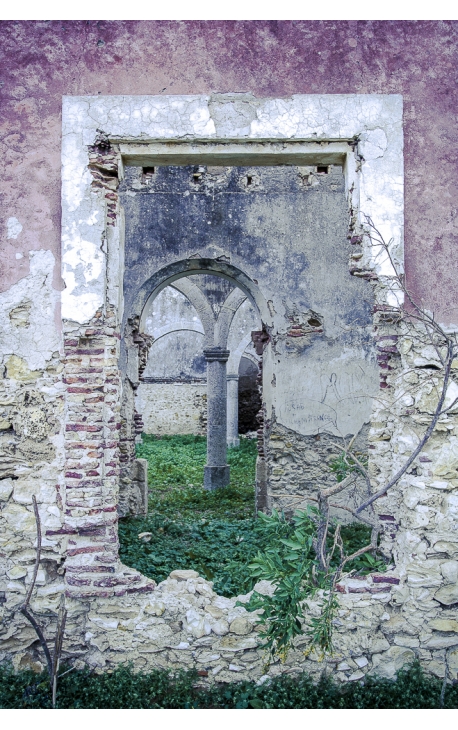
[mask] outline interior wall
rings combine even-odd
[[[191,261],[197,256],[231,262],[253,280],[267,303],[271,318],[263,355],[263,438],[260,452],[267,462],[270,506],[283,506],[283,493],[290,493],[292,484],[306,496],[295,478],[291,483],[291,468],[322,473],[321,483],[329,481],[328,463],[314,460],[313,447],[304,448],[302,440],[323,433],[339,438],[365,432],[372,408],[371,398],[380,386],[372,330],[373,290],[364,278],[351,276],[348,263],[352,247],[348,240],[350,220],[342,167],[331,165],[320,168],[289,166],[268,167],[158,166],[146,176],[141,168],[128,167],[119,191],[125,215],[124,323],[137,314],[139,294],[157,271],[178,260]],[[151,345],[145,376],[153,366],[162,378],[178,376],[181,365],[179,350],[167,344],[168,333]],[[295,435],[296,453],[279,453],[277,438],[274,450],[269,446],[285,428]],[[234,334],[247,323],[241,306],[234,318]],[[202,335],[182,332],[172,334],[187,341]],[[315,492],[320,482],[319,474],[314,483]]]
[[[151,382],[141,382],[136,393],[136,411],[142,415],[143,427],[143,432],[147,434],[165,435],[190,434],[206,436],[207,418],[207,386],[205,381],[200,383],[174,382],[169,383]]]

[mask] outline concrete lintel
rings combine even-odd
[[[124,166],[154,166],[202,164],[217,166],[239,166],[306,165],[332,164],[343,165],[348,153],[352,153],[356,140],[316,142],[316,140],[284,141],[273,140],[253,141],[207,141],[201,140],[194,142],[179,142],[157,141],[139,144],[119,144]]]

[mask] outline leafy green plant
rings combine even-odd
[[[158,670],[136,673],[128,666],[120,666],[109,672],[97,674],[87,670],[76,670],[61,677],[56,706],[61,709],[146,709],[169,708],[191,709],[196,708],[235,709],[439,709],[442,680],[423,674],[418,662],[399,672],[395,680],[367,676],[363,682],[352,682],[345,685],[337,685],[330,676],[323,673],[318,683],[305,673],[295,676],[281,675],[259,686],[253,681],[235,682],[229,685],[217,683],[203,687],[195,670],[176,672]],[[38,675],[29,670],[14,673],[10,667],[0,666],[0,709],[34,709],[50,707],[49,680],[45,673]],[[458,684],[447,685],[443,706],[448,709],[458,709]]]
[[[323,654],[332,652],[332,624],[338,605],[336,593],[336,583],[339,577],[344,551],[350,555],[359,551],[368,542],[370,530],[364,525],[349,525],[343,530],[338,526],[328,531],[327,538],[328,565],[326,571],[320,571],[317,566],[316,555],[316,525],[318,517],[318,508],[310,507],[306,510],[296,511],[291,522],[273,509],[272,516],[260,515],[257,530],[271,535],[267,548],[260,550],[248,567],[254,580],[269,580],[276,588],[272,596],[261,595],[255,591],[246,607],[250,611],[262,609],[259,620],[262,627],[259,633],[264,640],[264,646],[271,660],[278,656],[283,662],[296,637],[304,632],[310,638],[310,650],[315,647]],[[386,564],[375,559],[371,562],[362,561],[363,555],[358,555],[354,561],[348,561],[348,568],[364,574],[374,569],[373,564],[386,568]],[[306,612],[310,607],[306,600],[314,599],[320,590],[321,611],[319,616],[307,617]]]
[[[180,568],[197,570],[203,577],[214,582],[214,590],[223,595],[232,596],[247,592],[252,588],[253,581],[245,566],[255,557],[260,545],[267,546],[268,536],[259,535],[255,520],[234,520],[202,519],[198,521],[174,521],[161,515],[156,515],[143,520],[133,519],[121,520],[119,525],[120,545],[120,556],[124,563],[139,570],[144,574],[158,581],[164,580],[172,570]],[[138,533],[152,532],[150,542],[144,542],[138,538]]]
[[[367,465],[367,457],[359,452],[355,452],[353,456],[349,455],[343,450],[334,460],[329,463],[330,469],[335,475],[338,483],[340,483],[348,476],[353,473],[360,471],[359,464],[360,464],[365,468]]]
[[[279,527],[285,527],[287,523],[283,514],[274,511],[270,517],[264,515],[260,517],[267,526],[275,528],[275,538],[264,552],[259,551],[254,561],[248,566],[253,577],[259,580],[269,580],[276,588],[272,596],[261,595],[255,590],[246,608],[251,611],[261,609],[260,621],[262,628],[259,634],[265,640],[263,645],[271,660],[277,656],[284,662],[296,636],[303,633],[304,612],[309,606],[306,599],[312,599],[320,588],[325,588],[326,576],[317,571],[313,545],[316,528],[311,516],[313,508],[295,513],[292,528],[287,535],[283,535]],[[322,621],[315,621],[306,631],[311,634],[311,640],[319,645],[324,651],[332,649],[329,631],[325,637],[323,633]]]

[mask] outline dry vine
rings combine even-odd
[[[63,639],[67,614],[64,595],[62,593],[57,619],[56,632],[53,651],[52,655],[42,629],[36,620],[30,608],[30,600],[35,586],[41,557],[42,540],[41,525],[35,494],[32,499],[37,529],[37,544],[34,568],[31,581],[24,601],[20,607],[19,610],[30,623],[34,629],[36,633],[46,659],[48,673],[49,677],[52,700],[52,707],[55,708],[59,665],[62,652]]]

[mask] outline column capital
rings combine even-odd
[[[217,361],[222,362],[227,362],[230,354],[230,351],[220,347],[211,347],[203,350],[204,356],[207,362]]]

